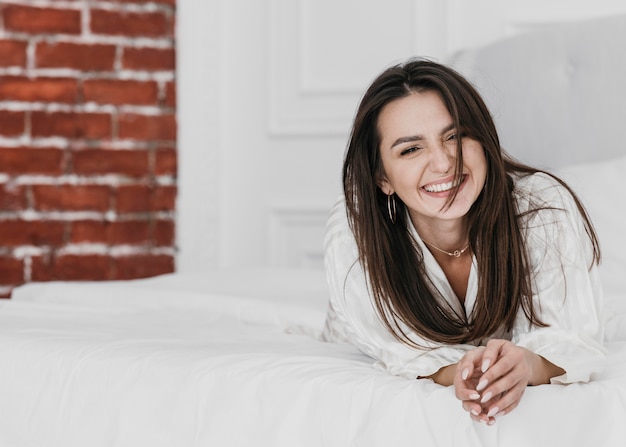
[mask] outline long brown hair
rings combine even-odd
[[[348,218],[358,246],[360,261],[367,275],[376,307],[385,324],[398,339],[410,345],[417,346],[406,331],[412,331],[432,341],[453,344],[469,342],[490,336],[503,327],[510,331],[521,306],[529,321],[534,325],[545,326],[532,303],[532,281],[526,245],[519,222],[520,218],[513,195],[514,184],[512,175],[527,175],[542,171],[515,161],[502,151],[493,120],[484,102],[472,85],[453,69],[427,60],[411,60],[406,63],[390,67],[375,79],[364,95],[357,111],[344,161],[343,182]],[[468,219],[469,241],[478,263],[478,289],[476,302],[471,316],[460,315],[451,308],[430,281],[423,262],[423,253],[410,235],[405,204],[396,196],[397,210],[395,223],[388,218],[387,197],[377,185],[382,169],[378,120],[384,105],[418,91],[435,91],[440,95],[453,120],[454,126],[482,145],[487,162],[487,177],[483,190],[469,211]],[[599,244],[591,222],[580,202],[568,186],[555,177],[571,193],[584,220],[586,230],[592,243],[595,264],[600,260]],[[457,143],[455,175],[459,181],[462,170],[462,147],[460,138]],[[454,200],[457,188],[448,200]]]

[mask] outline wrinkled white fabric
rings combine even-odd
[[[499,418],[493,427],[474,422],[458,402],[451,387],[441,387],[427,380],[410,380],[372,369],[371,360],[349,344],[320,342],[316,337],[296,335],[284,329],[294,325],[323,326],[327,304],[324,273],[302,274],[280,270],[233,269],[232,274],[219,271],[195,275],[175,274],[143,280],[86,283],[58,282],[24,285],[17,290],[18,300],[0,300],[0,447],[203,447],[207,446],[254,447],[377,447],[391,445],[395,447],[524,447],[585,446],[623,447],[626,432],[626,378],[626,341],[609,343],[606,367],[592,383],[530,387],[513,413]]]
[[[494,334],[493,338],[505,338],[542,356],[565,370],[566,374],[552,379],[553,383],[569,383],[589,380],[600,367],[603,356],[602,292],[596,266],[592,266],[592,247],[573,199],[566,189],[544,173],[518,178],[514,192],[521,214],[538,203],[551,208],[530,214],[523,224],[523,231],[529,251],[534,287],[533,301],[541,319],[548,327],[531,326],[521,309],[511,334]],[[358,258],[357,246],[347,218],[344,199],[342,197],[332,209],[327,226],[325,242],[325,262],[331,297],[323,335],[326,340],[350,342],[376,360],[376,364],[393,374],[411,378],[433,374],[442,367],[458,362],[468,350],[474,349],[474,345],[447,345],[427,340],[410,331],[411,340],[426,348],[418,349],[399,342],[383,324],[373,304],[366,277]],[[414,238],[424,254],[424,261],[432,281],[451,306],[470,315],[475,304],[478,285],[476,258],[473,259],[463,310],[439,265],[411,226]]]

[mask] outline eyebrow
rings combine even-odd
[[[398,138],[394,142],[390,147],[392,150],[395,146],[406,143],[422,141],[425,138],[421,135],[415,135],[411,136],[406,136]],[[441,130],[440,134],[444,134],[449,131],[455,128],[454,122],[447,126]]]

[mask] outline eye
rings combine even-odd
[[[400,153],[401,156],[407,155],[418,151],[420,148],[416,146],[412,146],[402,150]]]
[[[445,137],[445,141],[455,141],[460,139],[461,140],[467,137],[468,136],[468,132],[466,130],[462,129],[460,131],[454,130],[450,134]]]

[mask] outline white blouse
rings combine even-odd
[[[531,326],[521,308],[510,334],[494,334],[494,338],[505,338],[542,356],[565,370],[565,374],[552,379],[552,383],[567,383],[591,380],[593,372],[599,371],[603,354],[602,294],[596,265],[590,268],[592,261],[592,247],[584,227],[582,218],[569,192],[546,174],[535,174],[517,179],[514,193],[520,213],[528,210],[531,201],[555,208],[530,214],[525,222],[523,230],[529,250],[534,286],[533,302],[540,318],[548,327]],[[376,311],[365,274],[359,261],[356,242],[349,226],[343,196],[332,209],[327,225],[325,241],[325,266],[331,294],[329,308],[323,335],[325,340],[350,342],[376,360],[376,366],[386,369],[392,374],[412,378],[431,375],[443,367],[458,362],[466,352],[474,348],[473,344],[449,345],[428,341],[410,330],[407,334],[424,349],[411,347],[397,340],[386,327]],[[433,283],[455,310],[471,314],[476,298],[478,284],[476,258],[473,258],[464,306],[457,299],[443,271],[410,223],[410,231],[423,252],[425,264]]]

